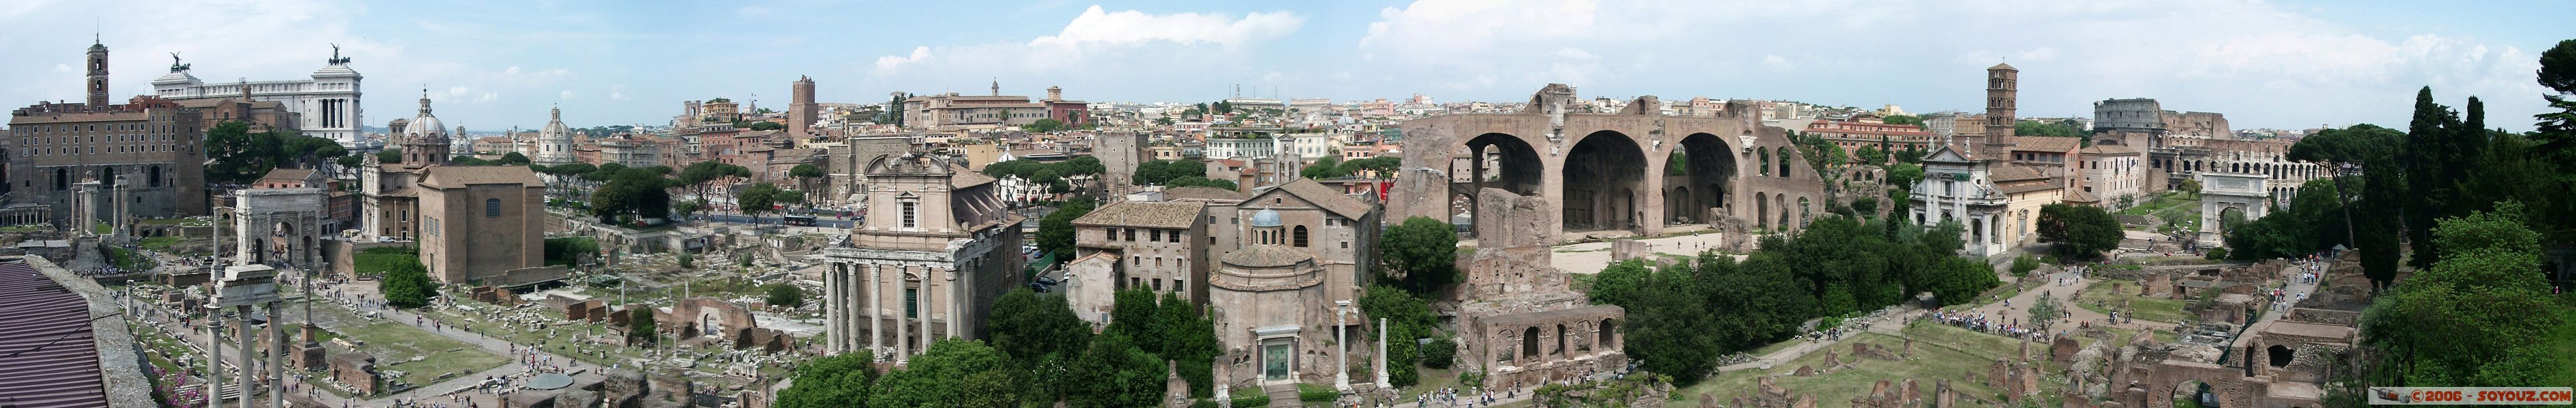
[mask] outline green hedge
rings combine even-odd
[[[388,247],[369,248],[353,255],[353,271],[360,276],[381,277],[383,273],[401,265],[418,263],[418,255],[416,247]]]
[[[1301,402],[1330,402],[1334,401],[1340,397],[1340,392],[1330,386],[1319,384],[1311,384],[1301,383],[1297,385],[1299,398]]]
[[[1251,389],[1249,393],[1239,392],[1231,399],[1230,406],[1233,408],[1246,408],[1267,407],[1270,403],[1270,397],[1256,389]]]

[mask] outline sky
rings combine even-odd
[[[1100,102],[1206,102],[1230,96],[1394,100],[1421,93],[1440,101],[1520,101],[1549,83],[1572,84],[1582,96],[1765,99],[1867,107],[1896,104],[1911,112],[1983,109],[1983,68],[2005,61],[2021,70],[2021,116],[2090,116],[2092,102],[2112,98],[2157,98],[2165,109],[2225,113],[2235,128],[2304,128],[2371,123],[2403,128],[2417,90],[2429,85],[2440,102],[2456,107],[2480,96],[2493,125],[2522,132],[2545,107],[2534,79],[2538,53],[2575,36],[2576,2],[2117,0],[1796,1],[1466,0],[1279,2],[1148,1],[1135,3],[797,0],[727,2],[226,0],[13,0],[0,3],[0,51],[0,106],[81,98],[81,56],[94,35],[110,48],[114,99],[146,93],[177,51],[205,82],[305,79],[324,64],[336,42],[364,78],[364,111],[370,127],[411,115],[425,90],[443,122],[478,131],[542,127],[549,107],[560,106],[571,127],[668,122],[685,101],[724,97],[784,110],[791,81],[810,75],[823,102],[878,103],[894,92],[984,94],[997,81],[1005,95],[1042,96],[1047,86],[1063,86],[1066,98]]]

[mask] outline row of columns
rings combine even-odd
[[[50,207],[36,207],[0,210],[0,224],[11,225],[52,224]]]
[[[914,324],[898,312],[894,315],[895,351],[890,358],[899,363],[907,361],[914,345],[925,349],[935,340],[932,324],[935,311],[944,313],[949,323],[941,327],[946,338],[960,338],[957,304],[953,297],[945,297],[944,310],[934,310],[932,298],[941,292],[929,284],[945,274],[946,268],[835,262],[831,272],[826,275],[825,287],[828,340],[828,352],[836,354],[860,349],[859,336],[867,336],[865,350],[883,350],[887,300],[883,297],[886,275],[894,275],[893,289],[916,287],[920,289],[908,305],[899,297],[891,305],[899,310],[909,306],[918,313],[918,338],[914,333]],[[903,276],[908,269],[921,278],[917,286]],[[862,301],[864,296],[865,312],[854,310]],[[941,288],[954,289],[949,285],[936,285]],[[864,325],[857,321],[864,316]]]

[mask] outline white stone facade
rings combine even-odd
[[[335,54],[326,66],[312,73],[310,80],[296,80],[220,83],[208,84],[191,75],[188,65],[174,63],[171,72],[152,81],[156,97],[175,100],[225,98],[237,98],[243,95],[245,86],[252,101],[279,101],[287,110],[301,114],[299,127],[303,135],[331,139],[352,150],[379,148],[383,143],[368,139],[359,129],[363,123],[361,75],[347,66],[348,59],[339,57]]]

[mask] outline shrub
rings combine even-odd
[[[2017,277],[2026,276],[2032,271],[2037,269],[2040,265],[2040,262],[2032,256],[2025,255],[2014,259],[2010,269],[2013,275]]]
[[[804,304],[802,288],[792,284],[776,284],[769,286],[766,290],[765,303],[771,305],[792,308],[800,307]]]
[[[1447,337],[1443,336],[1435,338],[1428,343],[1421,346],[1420,358],[1423,365],[1435,369],[1449,369],[1453,364],[1455,359],[1456,347],[1455,341]]]
[[[1215,401],[1203,398],[1201,398],[1193,401],[1190,405],[1191,408],[1218,408],[1221,406]]]
[[[2211,260],[2223,260],[2228,259],[2228,250],[2225,248],[2211,248],[2206,251],[2205,258]]]
[[[683,253],[677,256],[678,265],[683,268],[694,268],[693,259],[693,254]]]
[[[1237,392],[1230,402],[1230,407],[1235,408],[1252,408],[1265,407],[1269,406],[1271,401],[1269,396],[1260,392],[1258,388],[1253,388]]]
[[[1330,402],[1334,401],[1340,397],[1340,392],[1330,386],[1319,384],[1311,384],[1302,383],[1297,384],[1299,399],[1302,402]]]

